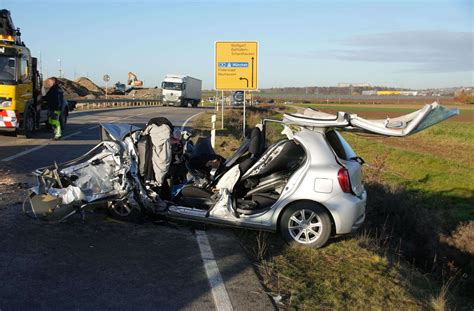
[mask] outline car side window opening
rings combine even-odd
[[[349,160],[357,156],[350,146],[345,140],[338,132],[334,130],[331,130],[325,133],[326,137],[331,147],[334,151],[336,153],[337,157],[343,160]]]
[[[284,128],[284,124],[275,122],[265,122],[265,146],[268,147],[279,141],[286,139],[287,139],[286,135],[282,134],[282,132]]]

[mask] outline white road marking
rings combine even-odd
[[[9,157],[3,159],[0,161],[5,162],[10,161],[23,156],[32,152],[36,151],[45,147],[52,144],[49,142],[45,144],[44,144],[28,149]],[[78,131],[76,132],[63,137],[61,138],[66,139],[70,137],[75,136],[81,133],[81,131]]]
[[[183,131],[189,121],[196,116],[203,113],[204,112],[200,112],[191,116],[185,120],[181,127],[181,131]]]
[[[82,131],[78,131],[76,132],[75,132],[71,134],[64,136],[63,139],[66,139],[77,135],[82,133]]]
[[[200,249],[201,255],[210,286],[216,308],[219,311],[232,311],[233,309],[231,302],[224,283],[218,268],[214,255],[210,246],[209,241],[205,232],[201,230],[195,230],[198,245]],[[181,131],[183,131],[189,121],[196,116],[204,112],[201,112],[191,116],[185,120],[181,127]]]
[[[149,112],[145,112],[145,113],[138,114],[130,116],[129,116],[122,118],[118,118],[111,121],[109,122],[113,123],[118,121],[123,120],[129,119],[134,117],[143,115],[148,114],[149,114]],[[96,129],[97,128],[101,126],[99,125],[95,125],[93,126],[88,128],[88,130]]]
[[[12,156],[1,159],[0,161],[5,162],[13,160],[23,156],[30,153],[41,149],[51,144],[52,143],[47,143],[40,145],[23,151],[19,153]],[[122,118],[115,119],[113,122],[116,122],[120,120],[123,120],[147,114],[150,112],[146,112],[140,114],[132,115]],[[200,112],[186,119],[181,128],[181,130],[183,130],[187,123],[194,117],[204,112]],[[66,136],[63,136],[63,140],[68,138],[79,134],[83,132],[79,131],[78,131],[77,132],[70,134]],[[95,125],[95,126],[88,128],[88,130],[94,129],[98,127],[99,127],[99,125]]]
[[[229,310],[229,311],[233,310],[233,308],[230,299],[226,290],[225,285],[221,276],[206,234],[203,230],[195,230],[196,238],[200,249],[201,255],[210,286],[216,308],[219,311]]]

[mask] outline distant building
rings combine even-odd
[[[362,91],[362,95],[365,96],[370,96],[377,95],[377,91],[375,90],[364,90],[366,91]]]
[[[418,95],[418,91],[400,91],[400,95],[407,96],[416,96]]]
[[[336,86],[341,87],[349,87],[352,85],[349,83],[338,83],[338,85]]]
[[[401,95],[401,92],[396,90],[384,90],[380,91],[377,91],[377,95],[382,96],[388,96]]]
[[[367,83],[338,83],[337,87],[371,87],[371,84]]]

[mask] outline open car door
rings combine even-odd
[[[460,110],[456,108],[452,109],[444,107],[435,102],[434,103],[425,105],[423,108],[406,115],[394,118],[388,118],[380,120],[370,120],[360,117],[356,114],[352,114],[344,112],[340,112],[336,115],[334,115],[310,109],[306,109],[303,114],[285,114],[283,119],[285,124],[291,124],[309,127],[330,128],[337,128],[341,130],[352,131],[359,131],[386,136],[403,137],[411,135],[458,114]]]

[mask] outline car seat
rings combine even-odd
[[[242,174],[256,162],[263,152],[264,146],[263,136],[261,130],[257,127],[252,130],[249,140],[248,138],[231,157],[224,163],[223,167],[216,177],[213,184],[226,172],[237,163]],[[212,192],[208,190],[205,190],[200,187],[193,185],[185,185],[181,191],[181,199],[189,204],[194,204],[200,207],[211,205],[210,197],[212,196]]]
[[[254,164],[262,154],[264,150],[264,140],[263,135],[261,131],[257,126],[251,130],[250,139],[247,139],[241,146],[224,164],[226,168],[232,167],[235,163],[239,163],[239,168],[242,174]]]

